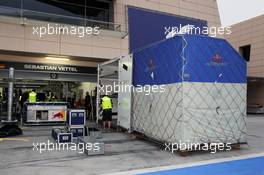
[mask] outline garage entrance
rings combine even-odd
[[[264,78],[253,77],[249,77],[248,79],[247,94],[247,105],[248,103],[247,109],[247,113],[252,114],[264,114]]]
[[[93,121],[95,118],[95,104],[96,95],[95,91],[97,76],[97,67],[84,67],[60,65],[39,64],[31,63],[23,63],[1,62],[0,77],[0,91],[1,95],[0,108],[0,116],[2,120],[6,119],[7,113],[7,107],[8,81],[9,83],[8,74],[8,68],[12,66],[15,70],[14,77],[14,81],[13,108],[12,106],[13,117],[19,120],[27,121],[28,114],[26,116],[25,106],[28,101],[30,91],[36,91],[36,101],[38,104],[43,103],[52,103],[52,105],[56,104],[65,105],[69,108],[73,108],[78,109],[83,108],[87,108],[87,117]],[[47,111],[46,113],[36,114],[36,115],[35,119],[46,121],[48,117]],[[87,107],[89,102],[89,110]]]

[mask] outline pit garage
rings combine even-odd
[[[52,119],[54,117],[53,114],[58,113],[63,110],[65,114],[67,108],[81,108],[85,109],[85,97],[89,92],[88,100],[91,104],[91,108],[88,115],[91,120],[95,117],[93,110],[95,107],[95,98],[96,94],[95,91],[97,75],[97,67],[87,67],[68,65],[45,63],[47,64],[37,63],[8,62],[2,61],[0,63],[1,67],[0,72],[0,88],[1,98],[0,115],[2,120],[6,119],[7,114],[8,94],[8,85],[10,81],[9,76],[9,68],[14,68],[13,89],[14,92],[12,109],[13,113],[12,118],[22,122],[34,124],[40,124],[52,122],[65,122],[66,118],[63,116]],[[29,93],[34,90],[36,93],[36,100],[37,106],[43,105],[41,108],[35,106],[36,110],[33,115],[28,113],[27,107],[29,97]],[[51,115],[50,108],[55,110]]]

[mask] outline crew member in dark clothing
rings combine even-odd
[[[91,97],[89,93],[90,92],[86,92],[85,101],[85,102],[86,115],[88,116],[86,116],[89,120],[91,113]]]

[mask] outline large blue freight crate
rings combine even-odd
[[[133,83],[134,89],[132,97],[132,126],[133,130],[140,132],[156,140],[171,143],[195,143],[199,144],[208,143],[243,143],[247,142],[247,132],[245,118],[246,118],[247,68],[246,61],[239,54],[226,40],[222,39],[205,36],[191,35],[181,35],[155,43],[138,50],[133,53]],[[151,89],[150,92],[142,91],[142,87],[146,89]]]

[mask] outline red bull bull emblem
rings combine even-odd
[[[207,62],[206,65],[211,66],[225,66],[227,63],[223,61],[222,56],[218,53],[216,53],[210,60],[210,62]]]
[[[53,116],[53,118],[63,119],[64,117],[64,112],[57,112],[59,113],[55,113]]]
[[[221,58],[220,54],[216,53],[213,57],[213,62],[218,63],[222,63],[222,56]]]
[[[148,63],[148,66],[149,70],[154,70],[156,67],[154,62],[153,59],[150,59]]]
[[[148,63],[148,72],[150,73],[150,77],[154,80],[155,79],[154,75],[154,71],[156,67],[155,63],[154,63],[153,59],[150,59]]]

